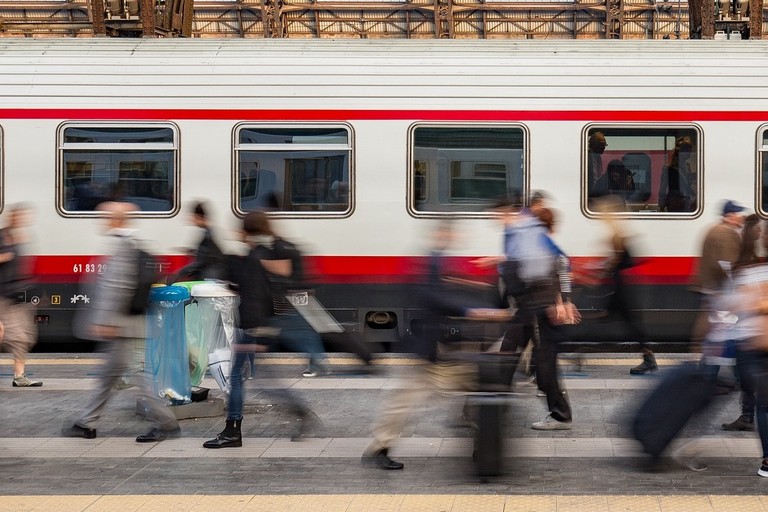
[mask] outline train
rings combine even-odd
[[[169,275],[184,264],[196,234],[188,224],[187,205],[194,199],[207,199],[223,246],[234,245],[239,220],[250,210],[267,207],[278,231],[305,249],[317,297],[339,321],[368,341],[395,344],[409,336],[424,314],[412,294],[413,277],[425,253],[424,239],[433,223],[450,216],[466,234],[450,256],[459,275],[493,284],[496,270],[477,268],[473,259],[501,253],[501,229],[490,207],[499,196],[544,191],[559,217],[555,238],[579,269],[598,264],[607,253],[606,230],[591,201],[596,176],[621,163],[633,185],[618,216],[633,236],[633,250],[642,263],[630,271],[643,320],[654,340],[686,341],[699,305],[690,288],[705,229],[718,221],[723,200],[737,200],[761,216],[768,216],[768,41],[333,40],[23,39],[0,39],[0,201],[4,209],[15,202],[29,203],[37,214],[30,246],[36,285],[25,299],[36,304],[40,340],[71,339],[70,320],[80,300],[78,281],[100,270],[93,262],[101,249],[97,203],[115,189],[140,207],[134,223]],[[573,339],[631,341],[621,327],[586,321],[571,332]],[[576,305],[589,310],[597,294],[577,285]],[[460,337],[466,327],[459,323],[450,332]]]

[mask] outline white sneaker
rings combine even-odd
[[[560,421],[553,418],[551,414],[543,420],[532,424],[532,429],[539,430],[568,430],[572,429],[572,421]]]

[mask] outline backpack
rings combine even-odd
[[[554,295],[554,289],[552,283],[555,270],[555,256],[553,250],[547,243],[546,232],[543,226],[536,220],[526,220],[519,221],[512,230],[511,234],[513,238],[513,258],[503,263],[500,268],[503,298],[513,297],[518,306],[523,304],[534,309],[538,307],[548,305]]]
[[[514,245],[512,258],[515,262],[512,269],[518,279],[527,286],[533,283],[551,278],[554,272],[555,255],[550,245],[548,245],[544,226],[537,219],[525,220],[520,221],[512,230]]]
[[[137,246],[137,258],[136,287],[129,303],[129,309],[128,313],[131,315],[141,315],[145,313],[148,307],[149,297],[150,292],[153,285],[158,282],[159,275],[157,262],[155,257]]]

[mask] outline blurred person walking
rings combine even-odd
[[[393,392],[382,408],[373,428],[374,438],[365,451],[361,460],[362,464],[386,470],[403,470],[404,464],[389,457],[389,451],[402,430],[408,417],[416,405],[420,404],[436,391],[449,389],[453,391],[466,390],[468,371],[465,364],[438,364],[438,349],[441,337],[441,327],[447,317],[463,317],[481,320],[504,321],[509,319],[508,310],[489,308],[469,308],[448,286],[444,258],[445,254],[455,241],[456,235],[452,220],[444,220],[438,224],[431,237],[427,265],[418,289],[418,296],[427,315],[419,332],[415,334],[413,351],[425,360],[418,367],[406,386]]]
[[[208,279],[222,279],[224,272],[224,255],[216,242],[210,221],[209,206],[204,202],[198,201],[192,204],[190,211],[190,223],[202,230],[202,236],[193,254],[194,260],[177,272],[176,278],[172,282],[184,279],[194,281]]]
[[[268,272],[279,275],[291,275],[291,259],[277,259],[278,255],[264,250],[263,240],[264,226],[269,224],[264,212],[250,212],[244,217],[241,234],[242,240],[248,251],[246,256],[230,255],[225,258],[225,278],[240,295],[238,336],[233,346],[230,383],[231,387],[227,405],[227,415],[224,428],[215,438],[204,442],[203,447],[212,449],[242,447],[242,425],[244,400],[243,377],[243,370],[247,363],[249,354],[268,351],[273,344],[279,332],[269,325],[274,309]],[[297,439],[303,435],[310,420],[311,411],[305,404],[292,395],[288,394],[291,411],[295,417],[297,427],[291,439]]]
[[[503,230],[502,255],[480,258],[472,262],[482,268],[496,266],[499,273],[498,287],[502,308],[510,307],[517,308],[520,295],[524,293],[526,285],[519,275],[520,244],[515,240],[519,226],[540,222],[538,216],[545,207],[546,195],[542,192],[538,191],[532,194],[528,207],[523,207],[522,198],[500,198],[492,210],[497,215]],[[510,387],[513,383],[519,356],[530,343],[531,347],[527,378],[535,380],[536,368],[536,356],[538,344],[535,325],[531,316],[519,310],[507,327],[500,348],[500,352],[512,355],[512,363],[508,367]]]
[[[38,387],[43,385],[42,381],[30,380],[25,373],[27,355],[37,341],[37,329],[34,322],[35,306],[28,299],[27,294],[32,284],[30,259],[24,255],[24,247],[28,240],[27,228],[31,225],[33,217],[32,208],[25,204],[17,204],[10,207],[6,225],[0,232],[0,321],[5,327],[4,336],[0,339],[0,343],[4,349],[12,354],[14,375],[12,387]]]
[[[741,406],[741,414],[732,422],[722,424],[721,429],[731,431],[754,431],[754,422],[756,402],[755,395],[755,388],[753,380],[748,374],[748,368],[751,362],[749,351],[736,348],[736,374],[741,386],[740,402]],[[743,229],[741,248],[738,260],[734,265],[734,273],[740,278],[748,268],[750,272],[754,271],[753,267],[760,264],[760,259],[756,250],[756,244],[761,243],[766,247],[768,232],[763,232],[760,219],[755,213],[746,217]],[[736,286],[735,282],[732,287]],[[728,340],[732,342],[736,340]]]
[[[734,265],[732,293],[727,296],[728,300],[724,305],[737,320],[731,329],[732,334],[731,339],[736,342],[737,371],[742,385],[742,416],[733,423],[724,425],[723,428],[739,426],[739,430],[751,430],[749,418],[754,411],[761,443],[763,461],[757,473],[763,477],[768,477],[768,263],[756,263],[755,244],[757,229],[754,225],[756,218],[751,216],[746,219],[745,231],[739,258]]]
[[[75,331],[81,333],[80,337],[99,341],[106,353],[98,386],[90,401],[75,422],[61,430],[64,436],[92,439],[97,436],[96,424],[116,387],[131,367],[132,354],[131,341],[145,336],[144,314],[131,314],[132,303],[139,287],[139,253],[134,230],[130,228],[130,214],[138,210],[135,204],[114,201],[103,203],[97,208],[104,216],[104,227],[107,245],[104,261],[106,270],[97,278],[90,297],[83,324],[72,325]],[[146,417],[154,423],[148,432],[135,438],[137,442],[158,442],[181,434],[178,422],[166,403],[149,391],[149,382],[143,382],[144,399],[147,409]]]
[[[658,370],[658,366],[652,349],[649,344],[650,339],[635,305],[635,298],[629,285],[626,280],[625,272],[636,265],[636,260],[631,249],[631,239],[626,233],[616,214],[624,211],[623,200],[616,196],[607,196],[596,200],[596,210],[601,213],[600,218],[607,228],[609,253],[602,270],[604,275],[608,280],[612,290],[606,309],[609,319],[613,314],[629,328],[629,332],[640,345],[643,355],[643,361],[638,365],[630,369],[630,374],[641,375]]]
[[[299,313],[294,304],[306,304],[310,290],[305,278],[303,257],[298,247],[291,242],[277,235],[273,229],[266,214],[257,211],[254,217],[253,229],[249,236],[249,240],[258,258],[265,260],[281,260],[287,262],[287,266],[265,270],[272,303],[272,313],[268,324],[279,331],[277,348],[284,348],[294,352],[301,352],[309,354],[309,364],[302,374],[305,378],[331,374],[323,363],[324,356],[324,348],[321,337]]]
[[[711,309],[711,300],[721,289],[728,278],[728,274],[738,259],[741,251],[742,231],[745,221],[744,207],[729,199],[723,204],[720,222],[711,227],[707,232],[703,240],[696,279],[694,287],[700,296],[700,313],[693,328],[692,342],[697,345],[703,340],[709,329],[709,323],[708,319]]]

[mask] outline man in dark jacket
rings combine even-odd
[[[433,241],[428,258],[428,267],[418,292],[427,315],[426,324],[416,341],[415,351],[426,360],[420,365],[408,385],[394,393],[380,413],[373,430],[374,438],[367,448],[362,458],[362,464],[389,470],[403,469],[404,464],[389,458],[389,449],[394,441],[398,437],[407,418],[414,406],[424,401],[434,390],[449,388],[460,391],[466,384],[467,370],[466,365],[436,365],[440,326],[446,317],[464,317],[497,321],[509,320],[510,314],[506,309],[471,309],[447,287],[444,274],[444,253],[456,239],[451,221],[442,221],[434,232]]]
[[[191,280],[216,279],[222,279],[224,274],[224,256],[214,238],[209,221],[207,208],[204,202],[195,202],[192,207],[190,220],[192,224],[203,230],[203,235],[194,254],[194,260],[189,264],[180,270],[176,275],[180,278]]]

